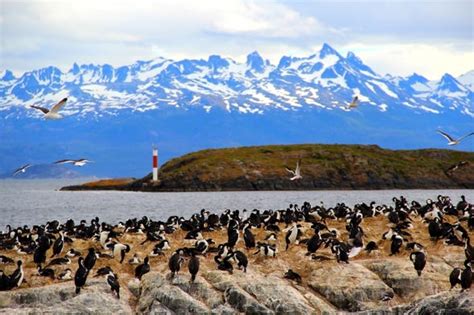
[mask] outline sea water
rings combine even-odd
[[[474,190],[375,190],[353,191],[349,190],[295,191],[206,192],[165,192],[155,193],[112,191],[58,191],[61,187],[80,183],[85,180],[73,180],[0,180],[0,230],[9,224],[15,227],[24,225],[43,224],[51,220],[58,220],[62,223],[71,218],[75,220],[77,225],[79,220],[84,219],[89,221],[96,216],[110,223],[117,223],[126,219],[136,217],[140,218],[145,215],[154,220],[163,220],[172,215],[188,217],[202,209],[219,212],[228,209],[246,209],[250,211],[254,209],[286,209],[290,203],[301,205],[305,200],[314,205],[322,202],[329,208],[339,202],[343,202],[350,206],[362,202],[368,203],[374,201],[379,204],[393,205],[392,197],[404,195],[408,200],[416,200],[423,203],[427,198],[435,199],[440,194],[450,196],[455,203],[460,200],[460,195],[465,195],[469,202],[474,202]]]

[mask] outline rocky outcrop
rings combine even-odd
[[[231,275],[226,272],[216,271],[205,272],[195,283],[189,283],[189,275],[180,275],[172,280],[156,272],[145,275],[142,281],[137,312],[142,313],[170,312],[174,313],[225,314],[249,313],[256,314],[306,314],[326,312],[335,312],[336,308],[310,292],[301,287],[297,289],[289,282],[275,276],[267,276],[252,272],[237,275]]]
[[[366,267],[374,273],[378,275],[382,280],[394,290],[397,295],[403,298],[411,300],[420,298],[450,289],[449,279],[449,275],[453,268],[441,261],[429,261],[427,265],[420,276],[418,276],[411,261],[398,259],[396,260],[384,260],[367,263]]]
[[[455,314],[459,315],[468,314],[474,314],[474,294],[468,291],[461,293],[445,292],[419,300],[407,309],[406,313],[415,315],[416,314]]]
[[[171,249],[155,257],[149,257],[151,271],[143,276],[141,281],[134,278],[134,267],[125,262],[135,254],[143,259],[155,248],[156,242],[143,242],[147,237],[139,233],[125,233],[119,237],[121,242],[129,244],[131,249],[124,262],[120,263],[118,257],[113,258],[103,255],[97,260],[84,288],[79,295],[74,294],[74,281],[62,282],[39,276],[32,255],[20,255],[14,250],[5,250],[0,253],[24,261],[25,281],[21,287],[7,292],[0,292],[0,314],[54,313],[141,314],[332,314],[340,312],[358,312],[362,314],[447,313],[457,314],[474,313],[472,290],[461,293],[459,286],[450,291],[449,276],[454,267],[462,267],[465,259],[464,247],[450,246],[441,241],[432,241],[423,222],[417,219],[412,220],[411,239],[425,246],[427,264],[419,277],[409,259],[410,251],[403,246],[398,254],[390,255],[390,241],[379,239],[387,227],[388,219],[384,216],[364,218],[361,226],[365,231],[364,242],[378,240],[379,249],[369,253],[362,251],[355,257],[351,257],[348,264],[337,262],[330,249],[323,246],[316,251],[317,260],[306,254],[307,250],[305,242],[290,245],[287,250],[283,233],[274,242],[279,251],[276,257],[255,256],[255,251],[246,249],[242,241],[236,244],[236,248],[246,254],[249,262],[246,272],[240,270],[233,261],[233,273],[217,270],[213,252],[199,257],[200,269],[195,282],[190,284],[190,276],[187,269],[189,258],[185,257],[180,274],[171,279],[167,262],[176,249],[191,246],[194,242],[185,239],[186,231],[179,230],[167,235]],[[98,269],[107,266],[111,267],[117,275],[121,286],[121,299],[117,299],[103,278],[93,277]],[[224,244],[228,237],[226,228],[203,232],[206,239],[211,238],[218,244]],[[75,239],[73,248],[84,253],[92,246],[98,248],[96,240]],[[342,239],[346,239],[345,220],[327,220],[328,228],[338,230]],[[300,283],[283,278],[290,267],[303,278]],[[308,239],[313,231],[309,222],[302,222],[304,239]],[[263,229],[253,229],[256,240],[264,240],[268,232]],[[65,268],[77,269],[77,257],[71,265],[53,266],[57,274]],[[12,274],[16,266],[7,264],[0,267],[8,275]],[[286,224],[279,224],[282,231]],[[447,215],[445,220],[454,220]],[[393,297],[386,301],[382,297]],[[462,226],[468,222],[461,221]]]
[[[299,284],[272,274],[264,274],[250,270],[246,274],[238,270],[232,274],[222,271],[206,271],[198,276],[195,283],[190,283],[188,273],[182,273],[171,280],[168,273],[151,272],[143,277],[142,281],[130,280],[126,288],[122,288],[121,299],[117,299],[103,279],[91,279],[79,295],[75,295],[73,282],[4,292],[0,292],[0,314],[67,314],[71,313],[84,314],[259,314],[333,314],[343,311],[358,312],[358,314],[440,314],[444,313],[461,314],[474,314],[474,300],[472,292],[467,291],[460,293],[458,289],[446,292],[446,277],[435,278],[426,271],[419,279],[412,269],[407,270],[403,263],[387,261],[386,267],[381,260],[370,264],[354,263],[332,266],[328,264],[315,269],[303,283]],[[383,294],[394,293],[394,300],[386,302],[381,300]],[[443,273],[444,266],[435,266],[430,267]],[[435,296],[430,294],[439,291]]]
[[[110,287],[106,284],[105,280],[91,280],[83,289],[80,294],[76,295],[73,282],[67,282],[63,284],[49,285],[51,286],[17,290],[6,292],[0,292],[0,313],[5,314],[39,314],[43,313],[54,314],[68,314],[72,313],[81,314],[129,314],[133,312],[131,307],[128,302],[129,295],[124,291],[120,300],[110,293]]]
[[[375,274],[358,263],[353,263],[349,264],[332,265],[326,264],[312,272],[309,282],[309,286],[327,299],[339,309],[351,311],[356,311],[376,308],[378,306],[383,305],[382,296],[386,294],[393,294],[393,290],[386,284]]]

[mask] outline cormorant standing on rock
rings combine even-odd
[[[191,275],[191,279],[190,282],[193,283],[194,283],[196,276],[199,271],[200,263],[199,259],[195,254],[193,250],[192,255],[192,256],[189,261],[188,265],[188,269]]]
[[[89,270],[85,267],[84,262],[84,258],[80,257],[78,261],[79,266],[75,274],[74,279],[75,284],[76,288],[75,293],[79,294],[81,289],[85,284],[86,280],[88,276]]]
[[[94,248],[89,248],[88,254],[87,255],[84,261],[84,265],[87,270],[91,270],[94,266],[97,258],[96,253]]]
[[[424,268],[426,264],[426,255],[422,252],[414,252],[410,254],[410,259],[413,263],[414,267],[417,272],[418,276],[421,276],[422,271]]]
[[[110,285],[112,293],[113,292],[115,291],[117,295],[117,298],[120,299],[120,295],[119,290],[120,292],[120,284],[119,284],[117,276],[112,272],[109,272],[109,273],[106,278],[107,283]]]
[[[173,278],[179,271],[182,263],[184,259],[180,256],[184,253],[182,252],[184,251],[180,250],[176,252],[170,257],[168,265],[171,272],[171,278]]]
[[[255,246],[255,238],[250,229],[251,229],[250,223],[249,225],[248,223],[244,226],[243,230],[245,245],[247,249],[254,248]]]
[[[23,262],[20,260],[18,260],[17,263],[17,268],[10,277],[10,281],[11,287],[20,287],[24,279]]]
[[[470,288],[472,284],[472,268],[471,261],[466,260],[465,263],[465,267],[466,267],[461,274],[460,279],[461,286],[462,288],[461,292]]]
[[[60,237],[54,242],[53,247],[53,252],[51,258],[55,256],[60,254],[62,251],[64,247],[64,235],[62,231],[60,233],[59,231]]]
[[[148,264],[149,260],[148,256],[144,258],[144,263],[137,266],[135,270],[135,277],[140,280],[141,280],[142,276],[150,271],[150,265]]]

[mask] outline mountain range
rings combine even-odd
[[[114,176],[139,176],[149,171],[150,148],[153,143],[159,146],[162,161],[190,151],[204,148],[279,143],[347,143],[376,144],[389,148],[404,148],[445,147],[445,141],[434,132],[438,127],[457,136],[474,130],[474,69],[456,78],[449,74],[443,75],[439,80],[431,81],[419,74],[404,77],[378,74],[352,52],[344,56],[325,43],[320,50],[307,57],[282,56],[278,64],[273,64],[254,51],[242,63],[216,55],[203,59],[172,60],[161,57],[118,67],[109,65],[75,64],[66,73],[53,66],[26,72],[18,77],[8,70],[0,71],[0,154],[0,173],[16,168],[18,164],[55,159],[89,157],[98,162],[85,169],[85,175]],[[34,105],[49,107],[63,97],[69,97],[63,112],[67,118],[59,121],[44,121],[40,112],[28,107]],[[474,147],[472,139],[467,139],[458,149],[472,151]],[[349,111],[348,105],[354,96],[358,96],[361,105]]]

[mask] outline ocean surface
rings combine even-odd
[[[77,221],[82,219],[89,220],[97,216],[102,220],[112,223],[123,221],[129,218],[147,216],[153,220],[165,219],[171,215],[188,217],[204,208],[211,211],[221,211],[227,209],[284,209],[291,203],[302,204],[305,200],[314,205],[323,202],[327,206],[333,206],[339,202],[344,202],[351,207],[354,203],[374,201],[378,203],[392,204],[392,197],[402,195],[411,200],[422,202],[429,198],[435,199],[438,194],[449,195],[455,203],[459,200],[461,195],[465,195],[468,201],[474,202],[474,190],[383,190],[361,191],[285,191],[219,192],[175,192],[157,193],[102,191],[78,191],[68,192],[59,190],[62,186],[77,184],[88,180],[0,180],[0,230],[5,229],[5,225],[20,226],[25,225],[42,224],[54,219],[64,222],[70,218]]]

